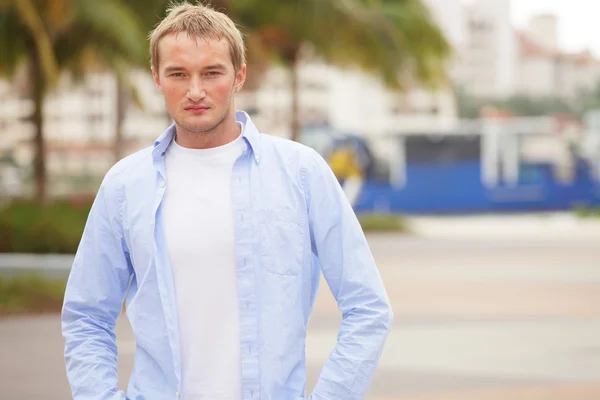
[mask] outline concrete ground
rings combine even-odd
[[[600,400],[600,223],[579,221],[567,215],[527,217],[418,218],[413,220],[415,235],[409,237],[394,235],[370,235],[369,240],[395,310],[395,322],[367,400]],[[71,398],[65,378],[59,317],[54,315],[0,320],[0,399],[55,400]],[[308,363],[308,389],[313,386],[322,363],[334,344],[340,319],[335,304],[324,283],[310,325],[307,347]],[[126,321],[121,319],[117,329],[121,386],[125,385],[132,363],[133,340]]]

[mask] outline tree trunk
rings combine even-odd
[[[47,187],[46,154],[46,148],[44,135],[43,116],[44,86],[44,79],[41,67],[40,59],[35,47],[32,47],[30,53],[30,77],[32,85],[32,98],[34,105],[34,109],[32,117],[32,121],[35,130],[34,141],[34,163],[35,195],[39,203],[44,203],[48,200]]]
[[[291,61],[291,132],[291,140],[297,141],[299,138],[301,126],[300,119],[300,101],[299,97],[300,93],[299,70],[300,65],[300,51],[296,50]]]
[[[126,108],[128,103],[127,92],[125,87],[121,80],[117,78],[116,99],[116,118],[115,125],[114,148],[113,147],[115,162],[118,162],[123,156],[123,125],[125,118],[126,112]]]

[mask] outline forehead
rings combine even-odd
[[[229,47],[227,40],[223,38],[219,39],[205,38],[190,35],[185,32],[169,34],[162,38],[158,44],[158,48],[160,64],[161,69],[175,65],[190,68],[201,68],[202,66],[219,63],[233,67]]]

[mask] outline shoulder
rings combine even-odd
[[[270,173],[275,170],[282,172],[285,176],[287,183],[296,185],[303,194],[309,202],[313,191],[328,192],[340,185],[329,165],[325,160],[315,149],[300,143],[291,140],[273,136],[263,135],[262,139],[264,155],[261,162],[262,166]]]
[[[289,164],[295,165],[299,170],[306,174],[313,172],[326,171],[330,169],[327,163],[317,151],[307,145],[284,138],[265,134],[261,134],[261,144],[268,159],[277,159]]]
[[[152,168],[152,153],[153,147],[149,146],[130,155],[125,157],[112,166],[107,173],[106,173],[101,187],[109,194],[114,194],[122,190],[123,186],[144,175],[151,174]]]

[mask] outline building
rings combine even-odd
[[[68,74],[63,74],[58,84],[46,97],[43,108],[44,122],[43,128],[46,145],[46,166],[51,194],[58,195],[77,192],[79,187],[84,191],[95,191],[101,178],[115,162],[115,134],[117,126],[117,83],[112,73],[87,73],[81,81],[74,81]],[[21,78],[12,82],[0,81],[0,130],[3,139],[0,145],[0,156],[11,160],[12,165],[8,166],[4,163],[3,181],[11,180],[11,187],[15,187],[16,175],[20,182],[18,192],[28,193],[27,181],[30,185],[34,153],[33,144],[35,131],[30,119],[33,109],[33,103],[26,95],[27,89]],[[126,117],[122,123],[123,141],[121,154],[126,155],[150,144],[169,124],[160,95],[156,91],[151,77],[148,73],[137,72],[132,74],[140,104],[128,101]],[[18,174],[5,170],[17,167]]]
[[[464,13],[463,0],[423,0],[424,4],[428,7],[432,16],[437,23],[451,45],[455,48],[459,48],[464,44],[466,37],[466,32],[464,20]]]
[[[453,26],[461,19],[463,24],[463,31],[447,28],[447,34],[457,38],[459,58],[454,66],[452,75],[456,84],[472,96],[484,98],[504,98],[516,95],[525,95],[535,97],[549,96],[570,99],[578,95],[582,91],[596,86],[600,78],[600,62],[594,58],[590,51],[575,53],[565,52],[559,48],[558,25],[558,17],[551,14],[536,15],[531,18],[526,29],[521,31],[515,30],[511,21],[510,0],[474,0],[464,5],[461,17],[457,17],[456,4],[439,0],[425,0],[436,10],[435,14],[446,20],[444,26]]]
[[[556,23],[554,17],[547,15],[532,18],[530,30],[517,32],[518,56],[518,71],[515,92],[533,97],[548,96],[572,99],[583,91],[595,88],[600,79],[600,62],[594,58],[590,51],[585,51],[578,53],[571,53],[560,50],[557,44]]]
[[[541,14],[532,17],[529,21],[527,32],[530,39],[539,46],[547,49],[551,51],[555,51],[559,49],[558,40],[558,19],[556,15],[550,14]]]
[[[490,97],[499,98],[511,96],[515,90],[515,82],[517,71],[517,58],[515,37],[511,19],[510,0],[480,0],[464,6],[463,14],[464,32],[464,41],[458,50],[460,59],[455,76],[456,83],[472,95],[479,97]]]
[[[430,133],[451,129],[457,122],[457,114],[454,94],[449,86],[435,91],[427,91],[417,85],[402,92],[396,92],[389,89],[377,78],[359,70],[350,68],[346,69],[330,65],[318,60],[312,59],[301,64],[299,68],[299,99],[300,119],[303,124],[326,123],[336,131],[370,137],[378,137],[406,132],[426,132]],[[241,93],[238,97],[238,108],[251,110],[257,125],[267,133],[289,138],[292,103],[292,98],[290,72],[280,66],[268,71],[263,83],[256,91]]]

